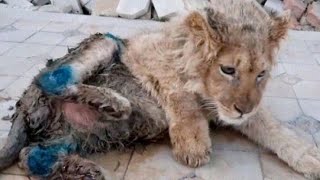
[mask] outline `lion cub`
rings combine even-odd
[[[204,110],[204,105],[200,102],[206,101],[206,106],[212,108],[210,115],[214,114],[224,123],[234,125],[241,125],[251,116],[256,113],[272,67],[275,63],[274,54],[282,38],[286,35],[289,19],[288,12],[281,16],[269,14],[254,0],[213,0],[208,8],[202,11],[194,12],[168,23],[163,30],[131,38],[125,53],[122,59],[131,72],[137,77],[145,88],[159,101],[166,113],[169,123],[169,131],[175,158],[179,161],[192,167],[196,167],[205,164],[210,160],[211,144],[208,125],[208,115]]]

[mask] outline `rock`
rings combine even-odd
[[[129,0],[120,0],[116,10],[119,16],[130,19],[135,19],[142,16],[148,12],[150,5],[150,0],[141,0],[137,1]]]
[[[24,8],[29,8],[34,6],[33,4],[26,0],[4,0],[4,2],[10,6],[16,6]]]
[[[306,18],[307,22],[308,22],[313,26],[317,28],[320,28],[320,2],[318,1],[316,1],[314,2],[308,6],[308,9],[306,13]]]
[[[278,0],[268,0],[267,2],[266,0],[265,6],[264,4],[265,9],[269,10],[273,10],[277,12],[282,12],[284,8],[283,5],[282,1]]]
[[[119,15],[118,14],[116,11],[117,7],[119,3],[119,0],[96,0],[94,5],[93,6],[92,13],[93,15],[102,16],[111,16],[115,17]]]
[[[64,9],[68,6],[71,6],[72,7],[72,11],[70,12],[77,14],[82,14],[83,12],[81,7],[80,2],[79,0],[50,0],[52,5],[53,5],[59,8],[60,9]]]
[[[150,20],[152,16],[152,6],[149,6],[149,8],[148,12],[144,15],[140,17],[139,18],[139,19]]]
[[[30,2],[36,6],[41,6],[46,5],[50,3],[50,0],[33,0]]]
[[[89,2],[91,0],[80,0],[80,4],[83,6]]]
[[[284,2],[284,7],[287,11],[287,9],[291,10],[292,15],[298,19],[300,19],[305,11],[306,7],[307,9],[307,4],[302,0],[286,0],[282,1]]]
[[[165,18],[169,18],[180,12],[181,12],[185,11],[184,6],[183,0],[152,0],[152,2],[154,6],[158,16],[161,19]]]
[[[202,9],[208,5],[209,4],[208,0],[184,0],[184,5],[186,6],[184,6],[186,10],[193,10]]]
[[[300,26],[298,25],[300,25],[296,18],[297,17],[291,16],[290,19],[289,28],[292,29],[299,30],[300,28]]]
[[[82,6],[86,9],[84,10],[88,11],[91,15],[95,4],[95,0],[91,0],[84,5]]]
[[[45,5],[40,7],[39,10],[40,11],[48,12],[61,13],[71,13],[72,11],[73,10],[71,5],[67,5],[62,7],[59,7],[54,5],[48,4],[50,5]]]

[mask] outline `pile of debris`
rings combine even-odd
[[[175,15],[180,12],[197,9],[205,7],[207,3],[210,3],[210,0],[0,0],[0,6],[5,6],[11,8],[22,8],[30,10],[35,10],[51,12],[85,14],[89,15],[104,16],[119,17],[131,19],[142,19],[165,20]],[[289,9],[292,11],[291,26],[292,29],[301,30],[320,30],[320,0],[256,0],[266,8],[280,12]]]
[[[313,30],[320,31],[320,0],[271,0],[267,0],[265,4],[265,8],[267,9],[271,9],[276,11],[281,12],[285,10],[290,10],[291,12],[291,29],[300,30]]]
[[[193,9],[202,8],[208,3],[208,0],[0,0],[0,6],[3,6],[11,8],[22,8],[27,10],[38,11],[54,12],[59,13],[71,13],[104,16],[121,17],[131,19],[149,19],[160,20],[165,19],[171,17],[180,12]]]

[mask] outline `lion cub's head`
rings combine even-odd
[[[204,13],[195,12],[189,15],[185,21],[197,50],[205,60],[197,69],[200,73],[202,82],[200,94],[214,106],[220,119],[230,124],[239,124],[244,121],[255,112],[260,102],[273,65],[275,64],[274,54],[279,45],[281,39],[286,35],[289,22],[289,12],[279,15],[265,12],[256,2],[248,1],[236,1],[228,0],[234,3],[230,5],[216,4],[214,7],[206,9]]]

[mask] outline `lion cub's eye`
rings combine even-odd
[[[222,66],[221,64],[220,68],[223,73],[229,75],[234,75],[235,73],[235,68],[228,66]]]
[[[266,72],[264,69],[261,73],[260,71],[260,73],[257,77],[258,82],[259,81],[265,76]]]
[[[265,74],[266,73],[264,69],[257,77],[260,78],[262,78]]]

